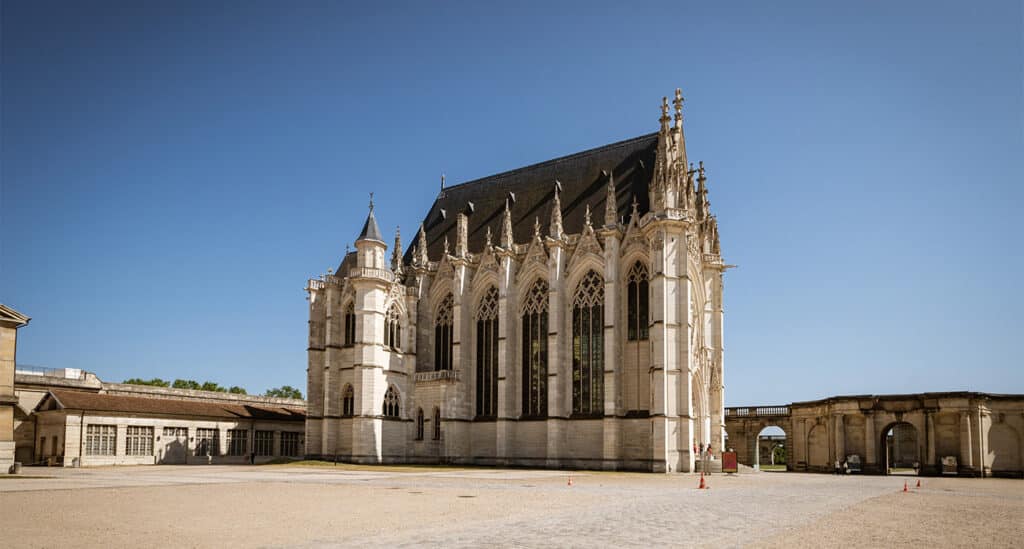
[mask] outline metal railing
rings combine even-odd
[[[452,380],[456,381],[460,378],[458,370],[442,370],[438,371],[418,372],[415,375],[415,382],[422,382],[446,380]]]

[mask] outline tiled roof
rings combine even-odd
[[[441,191],[424,220],[430,260],[439,260],[446,235],[452,251],[456,244],[456,217],[471,201],[475,208],[468,221],[468,243],[470,253],[479,253],[484,247],[486,231],[490,226],[495,244],[500,233],[503,210],[508,193],[515,193],[516,201],[511,210],[514,230],[514,241],[519,244],[529,242],[533,234],[535,218],[539,218],[543,233],[547,235],[556,179],[562,184],[561,200],[564,232],[571,234],[582,232],[585,207],[590,205],[594,227],[603,226],[608,172],[614,173],[617,195],[617,210],[619,217],[628,219],[635,196],[641,216],[649,210],[648,187],[653,172],[657,139],[657,132],[446,188]],[[411,263],[413,247],[417,241],[414,235],[404,257],[405,264]]]
[[[54,389],[49,392],[61,409],[103,412],[113,412],[139,414],[190,416],[214,418],[282,420],[305,421],[305,412],[299,409],[280,406],[196,401],[161,398],[150,398],[103,394],[72,390]],[[40,407],[46,403],[45,398]]]

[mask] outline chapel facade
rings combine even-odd
[[[345,254],[337,270],[309,280],[308,403],[305,446],[307,457],[363,463],[458,463],[670,472],[695,470],[698,446],[722,451],[724,426],[723,371],[723,272],[717,221],[710,209],[705,168],[688,162],[683,129],[683,98],[676,89],[673,118],[664,97],[657,132],[450,187],[443,186],[405,254],[397,230],[390,258],[371,206],[353,252]]]

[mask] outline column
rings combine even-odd
[[[869,469],[866,465],[871,464],[870,470],[879,473],[876,446],[877,441],[876,438],[874,424],[874,414],[869,411],[865,412],[865,454],[864,458],[865,470]]]
[[[516,385],[517,374],[514,347],[510,342],[516,341],[515,331],[518,321],[518,312],[513,305],[517,301],[512,282],[515,278],[515,265],[510,254],[502,252],[500,258],[502,267],[499,271],[498,292],[498,422],[495,427],[496,435],[498,439],[495,446],[498,463],[507,463],[509,456],[509,442],[512,437],[513,420],[519,416],[519,412]]]
[[[564,315],[563,296],[566,292],[563,273],[563,249],[560,240],[550,244],[549,254],[549,273],[548,350],[548,410],[546,455],[548,467],[559,467],[562,456],[563,431],[570,411],[566,406],[566,396],[568,389],[568,381],[571,377],[571,366],[563,353]]]
[[[960,443],[960,461],[959,466],[969,469],[973,469],[973,452],[971,426],[969,411],[964,410],[961,414]]]
[[[603,428],[602,469],[615,470],[619,457],[619,423],[615,416],[620,389],[619,380],[622,374],[622,365],[620,344],[623,338],[621,327],[620,295],[621,283],[619,273],[619,252],[618,231],[613,229],[604,232],[605,295],[604,300],[604,413]]]
[[[841,462],[845,460],[845,423],[843,414],[837,414],[834,416],[835,424],[835,443],[836,459]]]
[[[934,415],[933,411],[927,409],[925,413],[926,425],[926,445],[926,462],[925,467],[931,471],[937,466],[936,457],[936,443],[935,438]]]

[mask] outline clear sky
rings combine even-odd
[[[19,334],[18,363],[91,370],[110,382],[132,377],[193,378],[260,391],[287,383],[305,389],[307,309],[304,281],[335,266],[365,220],[368,191],[375,191],[378,219],[388,239],[399,224],[408,242],[437,192],[442,171],[453,184],[656,130],[661,97],[683,87],[689,158],[705,160],[726,262],[739,265],[726,280],[726,404],[782,403],[841,394],[966,390],[1024,393],[1021,210],[1024,206],[1024,18],[1020,2],[761,2],[569,3],[417,2],[55,2],[5,0],[2,4],[0,300],[33,318]]]

